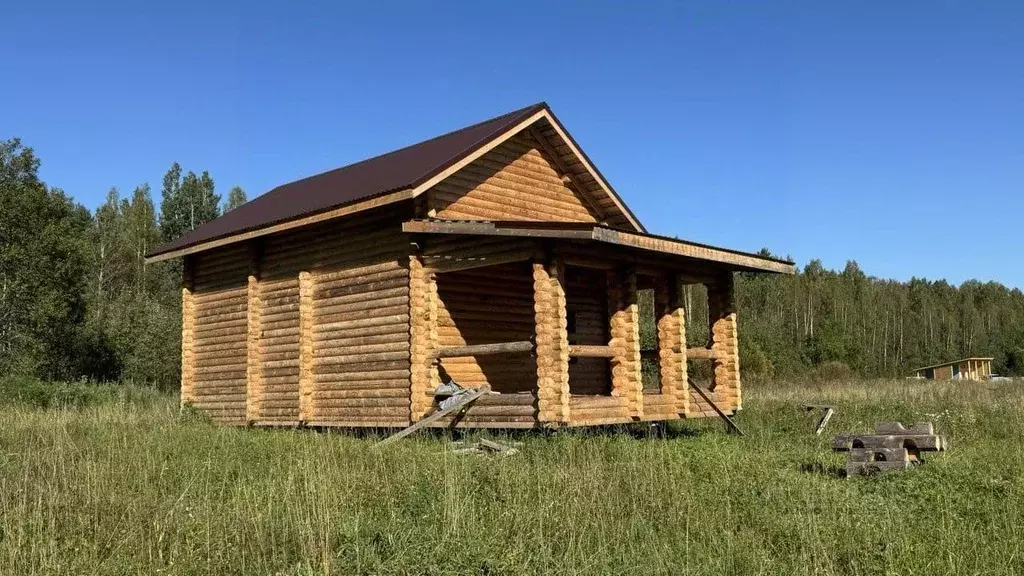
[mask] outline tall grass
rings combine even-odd
[[[1013,384],[851,381],[831,384],[757,383],[747,386],[740,423],[748,436],[727,436],[718,421],[686,422],[672,426],[666,438],[645,436],[643,429],[533,433],[503,438],[521,443],[519,455],[502,458],[451,455],[444,435],[413,436],[380,453],[369,450],[373,437],[309,431],[218,428],[178,411],[175,397],[112,396],[110,401],[39,408],[17,400],[0,406],[0,574],[539,574],[1024,574],[1024,452],[1020,445],[1024,421],[1024,390]],[[836,474],[844,458],[828,450],[828,433],[869,429],[876,421],[932,420],[954,447],[908,473],[869,479],[842,479]],[[814,418],[796,407],[801,403],[836,403],[840,409],[824,437],[813,436]]]

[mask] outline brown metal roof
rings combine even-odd
[[[156,247],[147,257],[152,257],[220,238],[319,213],[357,201],[417,186],[454,164],[485,144],[541,110],[551,110],[542,102],[447,134],[385,154],[277,187],[234,210],[197,228],[184,236]]]

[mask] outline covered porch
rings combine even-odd
[[[500,222],[417,220],[404,223],[403,231],[412,235],[414,251],[410,258],[411,358],[411,420],[416,422],[435,410],[433,392],[439,383],[450,380],[470,389],[487,384],[497,394],[485,395],[457,417],[438,420],[437,426],[520,428],[600,425],[709,416],[717,412],[689,382],[687,360],[710,361],[712,378],[704,394],[724,413],[734,413],[742,407],[736,314],[733,299],[734,271],[793,273],[792,263],[651,235],[617,231],[600,225],[553,222]],[[708,296],[709,339],[698,346],[687,346],[684,289],[697,284],[705,286]],[[641,318],[640,294],[645,290],[653,294],[653,317]],[[655,342],[641,350],[641,323],[656,326]]]

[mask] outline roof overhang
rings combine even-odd
[[[925,370],[938,368],[957,365],[965,362],[974,361],[990,361],[994,360],[994,357],[971,357],[967,358],[951,361],[933,365],[912,369],[912,371],[917,372]]]
[[[189,245],[178,249],[162,252],[154,252],[144,258],[146,263],[153,263],[197,253],[227,245],[296,228],[313,224],[413,198],[411,190],[400,190],[394,192],[346,204],[327,211],[237,233],[210,240],[205,242]]]
[[[620,231],[596,224],[565,222],[509,222],[413,220],[403,223],[403,231],[409,233],[516,237],[523,238],[554,239],[591,242],[624,247],[646,252],[681,257],[715,264],[727,269],[739,271],[784,274],[795,274],[795,265],[791,262],[739,251],[649,234]]]

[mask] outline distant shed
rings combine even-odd
[[[649,234],[545,104],[541,103],[387,154],[281,186],[153,251],[147,261],[184,258],[181,400],[224,424],[270,426],[407,426],[436,410],[435,387],[448,378],[469,389],[487,385],[497,394],[484,395],[462,414],[435,422],[439,426],[513,428],[580,426],[710,416],[716,412],[688,383],[687,360],[712,362],[710,398],[718,409],[731,414],[741,408],[738,331],[733,289],[733,272],[793,274],[791,262]],[[641,368],[639,292],[653,291],[660,377],[656,386],[645,386]],[[700,346],[687,348],[683,292],[694,283],[707,287],[711,338]]]
[[[963,379],[970,380],[983,380],[988,378],[992,375],[991,365],[992,357],[972,357],[915,369],[916,374],[919,378],[939,380]]]

